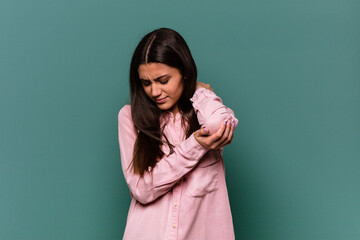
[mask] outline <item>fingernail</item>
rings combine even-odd
[[[226,125],[227,121],[224,121],[224,125]]]
[[[204,128],[204,132],[206,133],[206,128]]]
[[[233,123],[232,126],[235,127],[235,123]]]
[[[231,120],[228,120],[229,125],[231,122]]]

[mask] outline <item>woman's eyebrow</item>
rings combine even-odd
[[[168,76],[168,74],[167,74],[160,76],[155,79],[155,81],[158,81],[162,78]],[[141,81],[147,81],[149,80],[145,79],[140,78]]]

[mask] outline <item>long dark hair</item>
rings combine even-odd
[[[170,144],[160,125],[160,117],[163,112],[146,94],[139,78],[138,69],[139,65],[153,62],[165,64],[178,69],[182,75],[183,91],[178,103],[178,107],[182,115],[182,125],[186,127],[186,137],[188,137],[200,127],[194,110],[190,100],[194,93],[196,88],[197,70],[196,66],[188,46],[182,36],[177,32],[168,28],[159,28],[149,33],[143,37],[137,46],[133,54],[130,67],[130,83],[132,120],[137,131],[137,138],[135,142],[132,163],[134,172],[143,175],[145,171],[150,170],[156,165],[157,161],[163,157],[164,153],[161,149],[162,144],[169,144],[170,154],[173,153],[174,146]],[[161,140],[163,136],[166,140],[165,143]]]

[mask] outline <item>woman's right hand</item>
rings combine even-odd
[[[198,130],[194,132],[194,136],[198,143],[202,146],[207,149],[219,149],[224,146],[230,144],[233,138],[234,126],[233,122],[230,122],[230,120],[228,120],[225,125],[223,122],[220,127],[215,134],[209,135],[210,133],[208,129],[204,128]]]

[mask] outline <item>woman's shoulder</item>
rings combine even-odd
[[[131,119],[131,106],[130,104],[126,104],[128,105],[124,105],[119,111],[118,114],[118,118],[119,120],[125,117]]]

